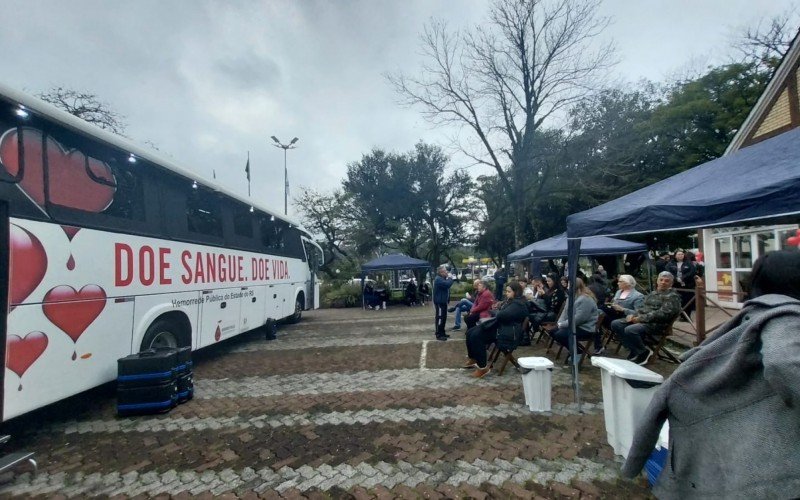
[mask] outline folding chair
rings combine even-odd
[[[501,353],[504,355],[504,358],[497,375],[502,376],[507,365],[510,361],[519,371],[523,371],[512,351],[498,349],[498,345],[494,344],[488,358],[488,367],[493,368]]]
[[[591,338],[583,341],[579,340],[577,341],[577,345],[578,351],[581,355],[579,362],[579,366],[581,366],[586,358],[592,356],[590,349],[590,347],[593,343],[595,339]],[[596,322],[595,327],[595,332],[599,331],[604,317],[604,313],[600,313]],[[557,361],[564,346],[560,345],[555,358]]]
[[[653,355],[648,363],[649,364],[653,363],[658,358],[674,363],[679,364],[682,362],[665,348],[667,338],[673,334],[673,326],[678,317],[676,316],[662,335],[657,340],[648,335],[648,338],[651,342],[649,346],[653,352]]]
[[[7,471],[21,463],[27,462],[33,469],[34,476],[38,473],[38,467],[36,462],[34,459],[34,452],[16,452],[0,457],[0,473]],[[10,436],[4,435],[0,437],[0,444],[6,443],[10,440]]]

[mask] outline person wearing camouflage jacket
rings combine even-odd
[[[667,329],[678,316],[681,309],[681,303],[680,296],[672,288],[674,278],[672,274],[666,271],[659,274],[657,282],[657,289],[645,297],[643,304],[634,313],[623,318],[612,321],[611,328],[622,344],[630,350],[627,359],[641,365],[645,365],[654,352],[645,346],[643,339],[644,334],[655,336],[664,335]]]

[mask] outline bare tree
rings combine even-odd
[[[522,243],[528,199],[539,195],[551,174],[551,166],[537,162],[533,137],[547,119],[556,117],[598,88],[604,71],[615,63],[613,44],[596,44],[597,37],[608,24],[608,19],[597,16],[598,0],[496,0],[490,9],[489,22],[463,33],[451,33],[443,22],[434,21],[425,28],[422,38],[423,50],[427,59],[420,76],[392,75],[387,77],[406,104],[420,106],[426,118],[437,125],[455,125],[471,131],[469,143],[459,143],[459,150],[479,164],[487,165],[495,170],[514,219],[514,238],[516,246]]]
[[[38,94],[39,98],[87,122],[124,137],[125,127],[124,116],[110,109],[108,104],[99,100],[96,94],[74,90],[58,86]]]
[[[350,200],[341,190],[337,190],[330,194],[323,194],[309,188],[303,188],[300,196],[295,200],[295,204],[301,208],[303,225],[313,233],[320,235],[323,239],[323,246],[325,250],[325,260],[322,268],[333,276],[332,263],[339,257],[352,262],[356,260],[347,247],[347,242],[351,240],[352,227],[353,221],[350,216],[352,209]]]
[[[773,69],[777,67],[790,48],[793,40],[798,32],[798,12],[796,7],[792,7],[784,12],[766,20],[759,21],[756,25],[744,28],[735,43],[735,47],[744,57],[748,61],[754,62],[766,69]]]

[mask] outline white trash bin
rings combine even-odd
[[[597,356],[591,358],[592,365],[601,368],[601,376],[605,422],[608,442],[616,454],[627,457],[633,438],[636,427],[645,411],[658,387],[663,381],[663,377],[659,374],[636,364],[630,361]]]
[[[551,391],[553,362],[547,358],[543,357],[524,357],[517,360],[521,368],[530,371],[522,375],[522,379],[525,398],[525,403],[531,411],[538,412],[549,412],[551,409]]]

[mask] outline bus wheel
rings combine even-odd
[[[265,327],[265,340],[275,340],[277,332],[277,322],[273,319],[268,319],[265,324],[264,329]]]
[[[151,324],[146,332],[141,347],[141,351],[157,348],[175,348],[179,346],[180,332],[180,328],[174,323],[167,319],[160,319]]]
[[[303,304],[301,300],[299,295],[296,300],[295,305],[294,314],[290,316],[287,320],[287,322],[293,324],[299,322],[302,316]]]

